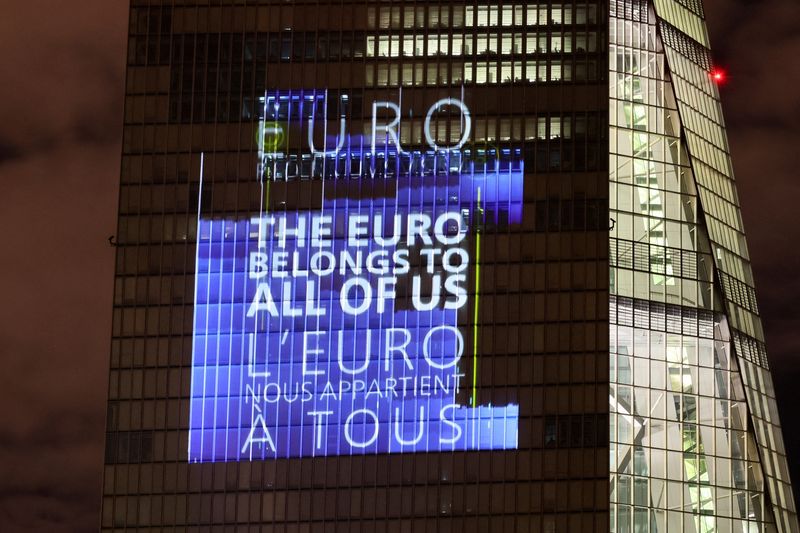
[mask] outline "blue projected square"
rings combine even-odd
[[[251,218],[235,220],[200,219],[198,233],[189,452],[191,462],[244,460],[360,454],[505,449],[518,448],[519,405],[485,405],[478,403],[478,317],[481,227],[501,219],[515,225],[522,219],[522,162],[499,170],[393,179],[390,194],[363,199],[327,194],[318,209],[287,212],[264,212]]]

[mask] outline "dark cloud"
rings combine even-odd
[[[19,158],[22,154],[21,148],[13,144],[0,139],[0,165],[7,161]]]
[[[0,63],[0,117],[0,223],[4,229],[4,260],[0,262],[0,282],[4,300],[0,310],[0,354],[0,403],[5,407],[0,434],[0,522],[2,531],[94,531],[98,523],[114,255],[105,238],[114,233],[128,4],[127,0],[26,0],[5,11],[0,20]],[[799,233],[796,205],[800,197],[796,165],[800,115],[800,31],[800,5],[795,0],[705,1],[716,59],[729,73],[722,92],[740,194],[773,367],[795,479],[800,479],[800,414],[789,410],[800,374],[800,309],[795,300],[800,291],[800,255],[796,252]]]

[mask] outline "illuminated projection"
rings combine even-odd
[[[461,99],[449,98],[434,103],[423,117],[425,151],[409,152],[401,144],[400,103],[375,102],[369,132],[349,133],[346,119],[331,115],[325,93],[267,94],[261,130],[264,150],[260,168],[264,201],[262,212],[238,219],[199,218],[189,448],[189,461],[247,460],[334,455],[517,448],[519,405],[494,405],[480,396],[479,372],[480,251],[485,228],[520,223],[522,213],[523,165],[518,153],[471,154],[463,148],[471,129],[470,111]],[[309,209],[270,208],[270,195],[297,187],[303,180],[314,179],[321,193]],[[301,139],[303,152],[297,159],[279,151]],[[444,119],[458,126],[444,140],[437,125]],[[347,97],[335,102],[340,109]]]

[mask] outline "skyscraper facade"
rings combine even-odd
[[[323,532],[510,531],[716,532],[799,531],[727,146],[700,0],[525,3],[132,0],[131,9],[102,515],[102,530]]]
[[[617,224],[610,236],[611,407],[613,412],[611,428],[612,530],[646,527],[657,531],[682,527],[691,531],[797,531],[798,526],[768,362],[719,100],[700,0],[657,0],[653,2],[612,2],[610,16],[610,207]]]

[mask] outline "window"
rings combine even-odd
[[[451,76],[451,82],[458,84],[462,83],[463,79],[463,72],[464,68],[462,64],[451,64],[452,73]]]
[[[427,81],[426,79],[428,85],[434,85],[438,83],[437,76],[437,63],[430,63],[427,67]]]
[[[377,72],[377,86],[384,87],[388,85],[388,65],[382,64],[384,65],[378,65]]]
[[[389,8],[383,7],[380,11],[379,23],[378,25],[380,29],[388,29],[390,26],[391,14]]]
[[[501,64],[499,81],[503,83],[509,83],[514,81],[512,64],[510,61],[506,61]]]
[[[391,9],[391,28],[401,28],[401,8],[398,6],[393,6]]]
[[[535,140],[537,137],[537,123],[535,118],[531,117],[526,117],[524,124],[524,136],[525,140]]]
[[[450,15],[449,6],[440,6],[439,20],[441,27],[445,27],[445,28],[450,26]]]
[[[403,26],[406,30],[414,27],[414,7],[405,7],[403,17]]]
[[[550,76],[549,81],[562,81],[562,62],[554,60],[551,64],[550,71]]]
[[[512,122],[510,118],[501,118],[499,125],[500,125],[499,140],[504,141],[510,141],[512,138]]]
[[[429,35],[427,39],[427,56],[434,56],[439,54],[439,39],[438,35]]]
[[[547,51],[547,34],[528,33],[526,37],[526,52],[530,54],[535,53],[543,53]]]
[[[411,56],[415,55],[414,40],[414,35],[406,35],[403,40],[403,47],[402,52],[403,56]]]
[[[477,26],[481,27],[494,26],[498,26],[499,20],[499,6],[493,5],[491,6],[479,6],[478,9]]]
[[[474,66],[470,63],[466,63],[464,66],[464,83],[473,83],[475,80],[475,71]]]
[[[514,5],[514,24],[520,26],[524,24],[523,15],[524,9],[523,5]]]
[[[476,54],[483,54],[496,53],[496,48],[493,42],[495,40],[495,36],[491,36],[486,34],[482,34],[477,36],[476,41]]]
[[[513,41],[513,36],[510,34],[503,34],[501,37],[501,54],[506,55],[512,54],[514,50]]]
[[[458,6],[454,6],[452,16],[452,27],[456,28],[460,28],[464,26],[465,12],[464,7]]]
[[[418,35],[414,37],[414,55],[419,57],[424,56],[425,42],[425,35]]]
[[[502,7],[501,18],[501,22],[502,26],[511,26],[514,22],[513,18],[514,12],[513,6],[506,5]]]
[[[550,117],[550,130],[549,139],[557,139],[561,137],[561,117]]]
[[[558,4],[553,4],[551,7],[550,23],[559,25],[563,23],[562,12],[562,5]]]
[[[561,53],[563,50],[562,37],[560,33],[555,33],[551,36],[550,45],[550,53]]]
[[[439,15],[439,6],[430,6],[428,9],[428,28],[437,28],[440,26]]]
[[[454,35],[451,40],[452,46],[452,55],[459,56],[464,54],[464,43],[462,35]]]
[[[543,139],[547,138],[547,121],[546,117],[537,117],[537,134],[536,139]]]
[[[487,64],[483,62],[479,62],[476,66],[476,70],[475,81],[478,84],[487,84]]]
[[[513,77],[514,81],[519,82],[524,80],[523,63],[519,61],[515,61],[513,67]]]
[[[413,68],[413,64],[404,64],[402,68],[402,84],[405,86],[410,86],[414,84]]]

